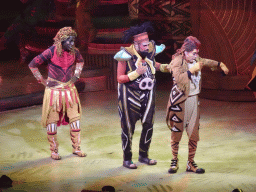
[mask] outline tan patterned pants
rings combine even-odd
[[[184,129],[186,129],[187,134],[190,140],[199,141],[199,125],[200,113],[199,108],[198,95],[193,95],[195,96],[190,96],[183,102],[179,104],[179,108],[181,108],[181,111],[175,112],[173,116],[171,117],[174,122],[172,130],[172,134],[171,137],[173,141],[178,142],[181,140]]]

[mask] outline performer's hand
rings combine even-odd
[[[72,76],[71,79],[71,83],[75,83],[79,78],[75,76]]]
[[[204,63],[198,62],[188,70],[192,73],[192,74],[201,70],[203,66],[203,64]]]
[[[142,66],[142,64],[140,61],[138,64],[138,68],[137,66],[136,72],[140,75],[144,74],[147,70],[147,67],[146,66]]]
[[[45,86],[47,86],[48,82],[47,84],[47,80],[45,80],[44,78],[39,82]]]
[[[47,86],[49,87],[53,87],[59,85],[59,83],[55,81],[47,81]]]
[[[229,70],[224,63],[221,62],[220,65],[220,67],[225,74],[227,75],[229,71]]]
[[[159,69],[160,71],[166,73],[170,72],[167,67],[168,67],[168,64],[160,64]]]

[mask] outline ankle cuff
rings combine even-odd
[[[47,132],[48,135],[56,135],[58,133],[56,132]]]
[[[71,129],[71,132],[80,132],[80,129]]]

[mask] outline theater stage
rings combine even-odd
[[[49,157],[50,153],[45,130],[40,124],[42,106],[40,105],[0,112],[0,174],[9,176],[13,181],[13,187],[2,191],[80,191],[84,190],[101,191],[102,187],[109,185],[114,187],[116,191],[182,191],[186,192],[197,191],[231,191],[236,188],[240,188],[245,192],[251,192],[256,191],[256,156],[256,134],[255,127],[256,123],[255,112],[256,107],[254,102],[229,102],[201,99],[201,115],[200,132],[201,136],[195,160],[199,166],[206,169],[206,173],[201,175],[185,172],[188,149],[187,144],[188,140],[185,133],[181,142],[179,155],[180,163],[180,168],[176,174],[170,175],[167,171],[171,162],[170,132],[165,123],[165,109],[170,91],[158,88],[157,93],[154,132],[150,150],[150,157],[158,160],[157,166],[148,166],[138,162],[138,146],[141,127],[138,121],[133,141],[133,160],[139,167],[135,170],[130,170],[122,167],[121,131],[117,108],[117,91],[104,91],[80,93],[83,110],[81,125],[82,123],[81,147],[88,155],[84,158],[80,158],[71,154],[71,145],[68,126],[62,126],[58,128],[59,150],[62,160],[54,161]]]

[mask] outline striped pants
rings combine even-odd
[[[143,157],[148,157],[148,152],[150,145],[153,132],[153,128],[155,108],[155,87],[151,90],[136,90],[128,87],[124,84],[118,84],[118,106],[119,114],[121,121],[122,132],[121,134],[123,153],[124,157],[124,161],[132,160],[132,138],[134,133],[135,127],[136,122],[141,119],[142,126],[142,130],[140,139],[139,150],[139,155]]]

